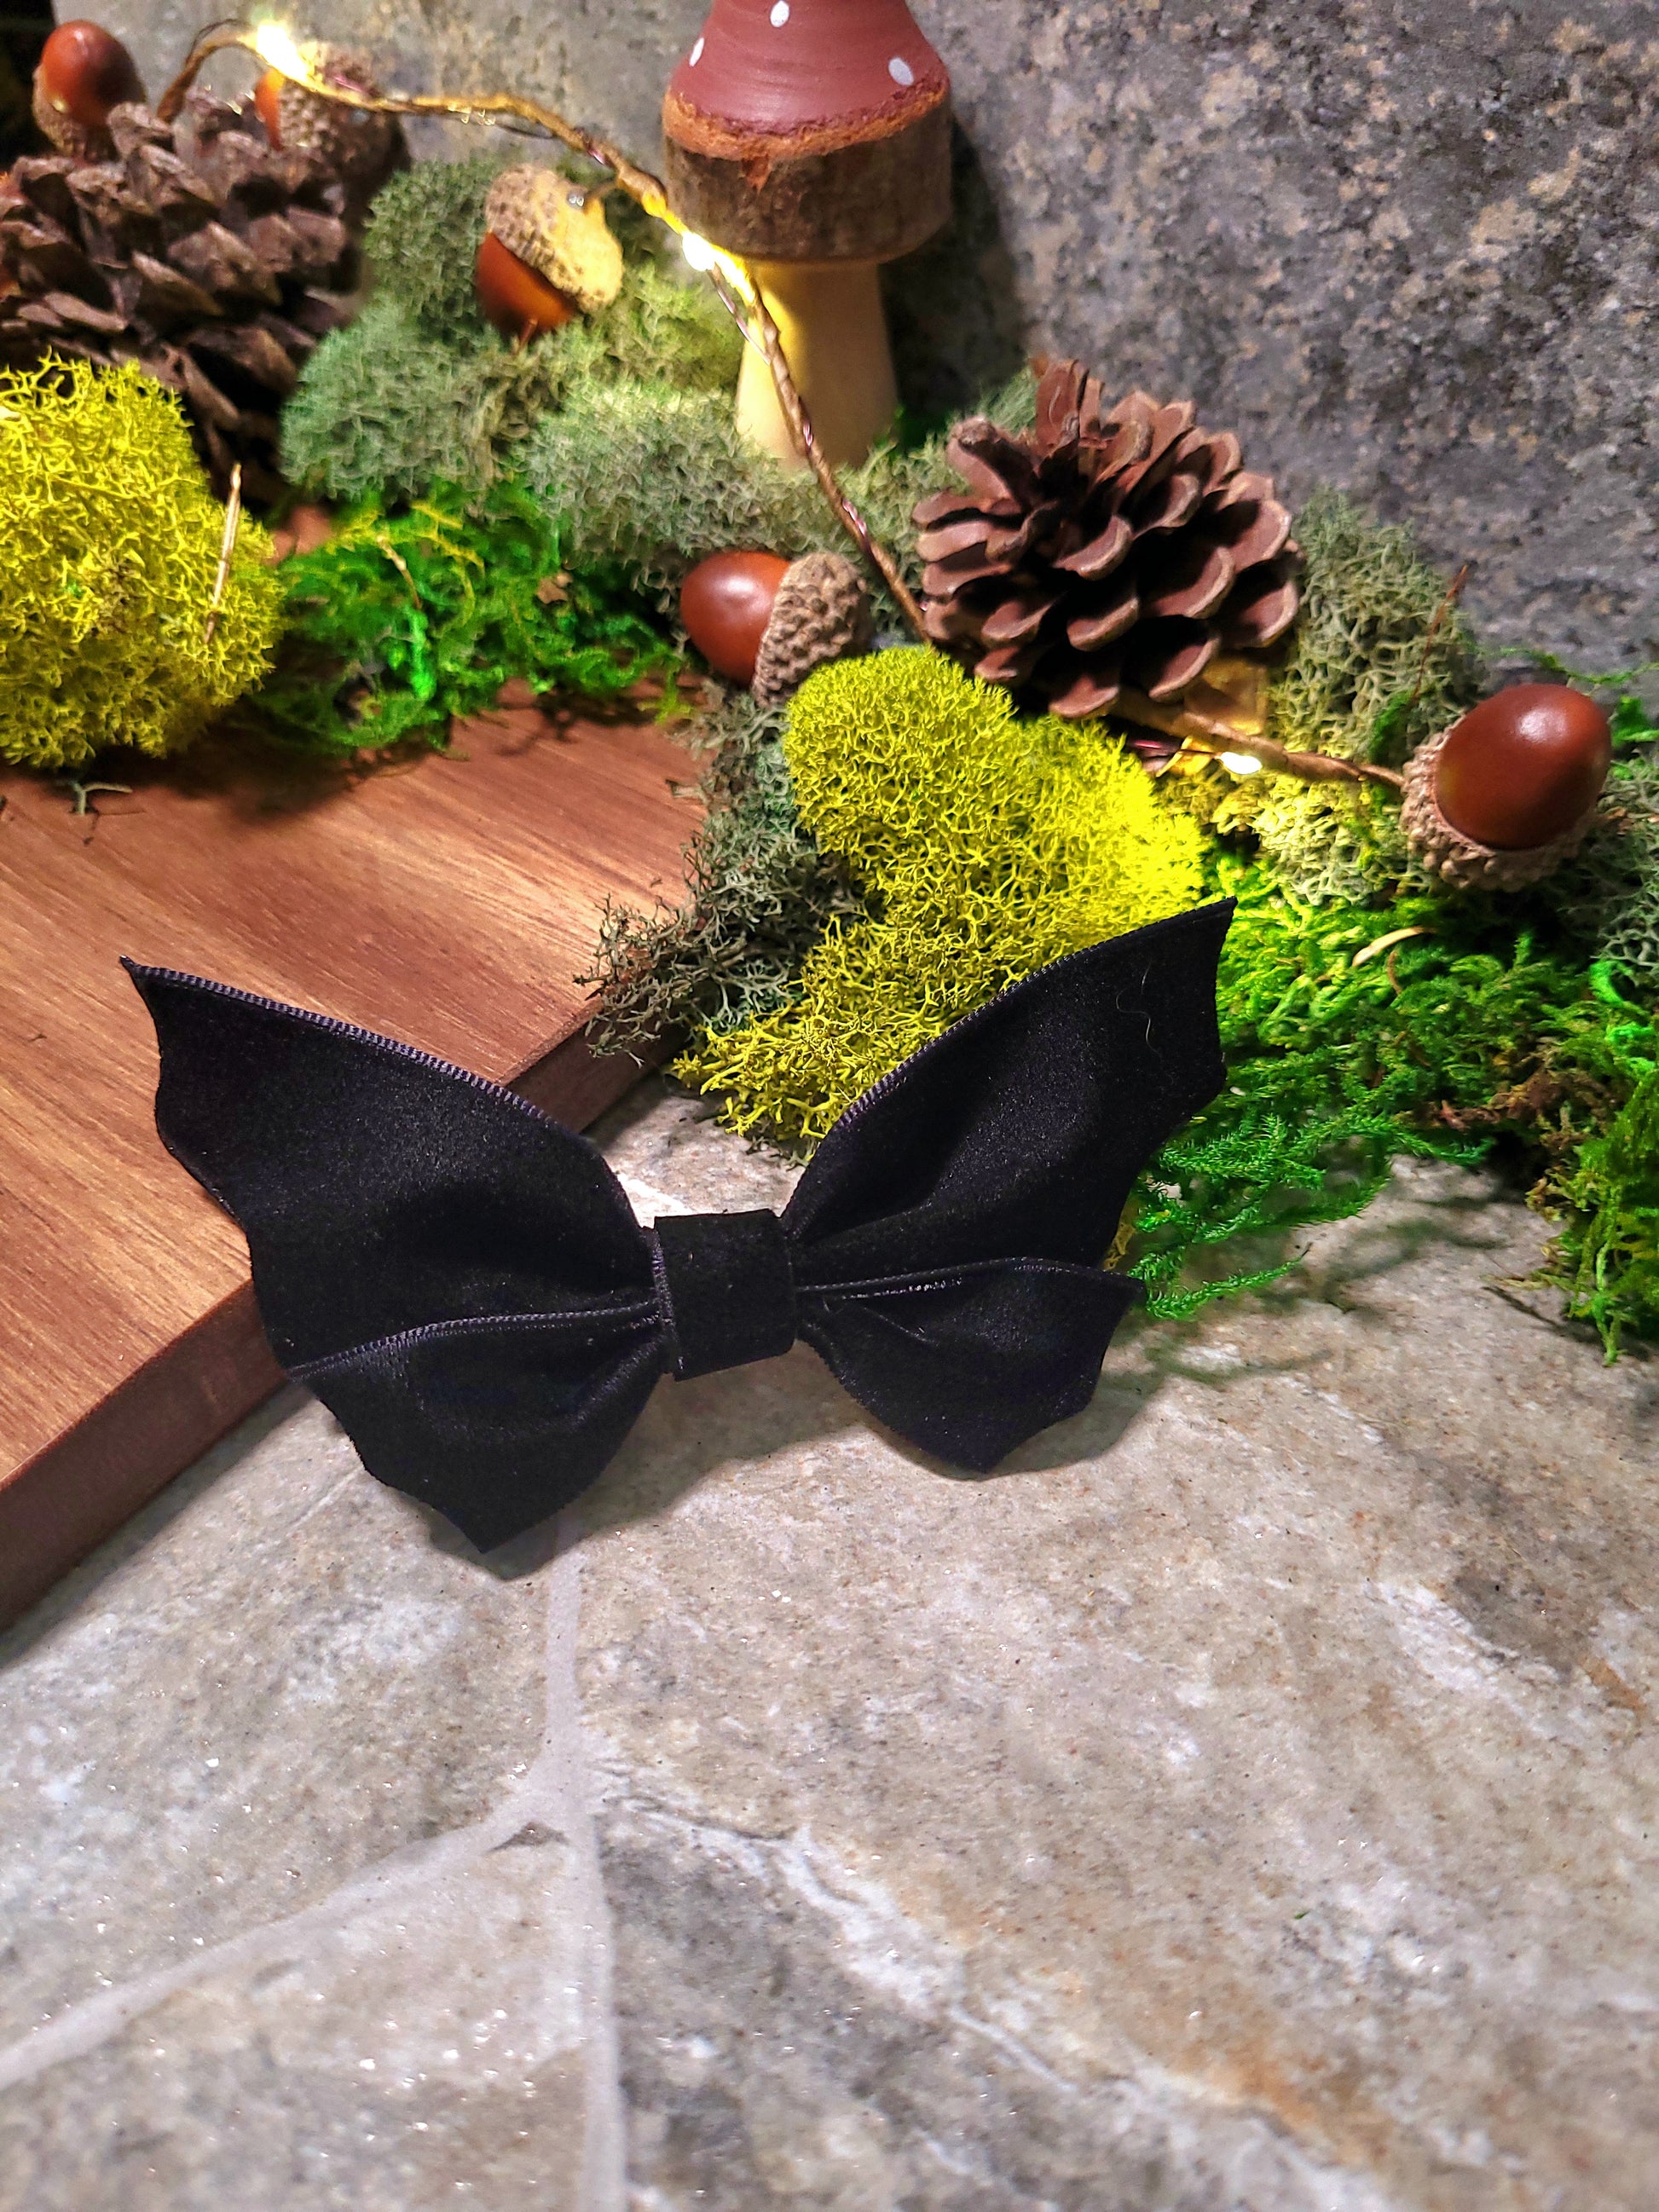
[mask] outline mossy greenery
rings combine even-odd
[[[1285,1272],[1297,1229],[1362,1211],[1401,1155],[1505,1162],[1557,1230],[1549,1267],[1571,1316],[1594,1323],[1611,1352],[1627,1335],[1659,1335],[1659,978],[1607,948],[1613,915],[1639,952],[1641,900],[1659,900],[1647,839],[1659,842],[1654,733],[1632,708],[1599,837],[1620,859],[1588,855],[1576,879],[1517,898],[1468,897],[1368,866],[1358,896],[1304,896],[1245,820],[1224,820],[1219,796],[1256,792],[1216,770],[1140,783],[1136,811],[1118,813],[1122,758],[1105,732],[1017,721],[1003,700],[934,656],[903,650],[820,674],[800,693],[781,740],[754,721],[724,769],[721,803],[697,844],[692,903],[647,926],[611,921],[601,994],[614,1040],[692,1029],[678,1073],[718,1095],[732,1125],[809,1146],[866,1082],[1001,984],[1090,939],[1196,896],[1231,891],[1240,902],[1220,973],[1219,1009],[1230,1073],[1227,1088],[1152,1164],[1126,1219],[1127,1265],[1146,1283],[1152,1312],[1172,1316]],[[1345,712],[1350,746],[1364,743],[1401,690],[1385,679]],[[1418,588],[1418,655],[1444,594]],[[1462,678],[1452,659],[1440,714],[1456,711]],[[1308,583],[1316,619],[1322,577],[1315,561]]]
[[[832,919],[803,963],[798,994],[780,1011],[706,1037],[677,1064],[677,1073],[698,1089],[722,1093],[726,1117],[738,1128],[763,1126],[788,1138],[818,1139],[853,1099],[927,1038],[1048,960],[1190,907],[1200,892],[1200,838],[1192,818],[1167,805],[1135,760],[1091,732],[1054,720],[1021,721],[1004,693],[971,681],[952,663],[930,650],[906,648],[818,671],[795,697],[782,744],[801,817],[822,848],[841,860],[866,902],[857,919]]]
[[[256,696],[254,706],[277,733],[310,750],[349,757],[416,738],[442,747],[452,720],[488,708],[507,677],[527,678],[538,691],[612,697],[647,676],[672,680],[679,659],[620,578],[592,563],[565,565],[565,540],[545,511],[519,486],[501,482],[474,501],[456,487],[439,484],[410,507],[392,513],[373,498],[359,502],[324,545],[283,567],[290,633],[279,670]]]
[[[76,769],[105,749],[120,745],[155,756],[179,750],[264,674],[281,622],[281,586],[268,563],[269,539],[255,522],[241,517],[222,589],[216,593],[227,517],[196,457],[178,400],[132,365],[108,373],[85,362],[50,361],[38,370],[0,374],[0,537],[7,550],[7,590],[0,602],[0,757],[32,767]]]
[[[507,343],[485,324],[477,307],[472,278],[489,183],[504,163],[487,159],[459,163],[422,162],[392,179],[378,197],[364,241],[374,294],[356,321],[325,338],[308,363],[283,418],[284,471],[309,493],[346,501],[418,497],[440,477],[477,492],[516,467],[517,452],[535,426],[578,390],[648,380],[656,390],[726,392],[736,384],[742,340],[708,285],[657,252],[631,204],[613,193],[606,208],[628,252],[623,292],[607,308],[523,346]]]

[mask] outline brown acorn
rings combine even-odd
[[[689,638],[717,672],[750,687],[761,705],[781,705],[820,665],[869,650],[873,622],[868,592],[854,564],[837,553],[816,552],[792,562],[763,552],[732,551],[708,556],[689,573],[681,588],[681,617]]]
[[[475,264],[475,288],[481,312],[503,337],[515,342],[526,342],[558,328],[574,319],[578,311],[574,301],[554,288],[506,246],[494,233],[486,233],[480,243]]]
[[[1607,714],[1584,695],[1563,685],[1523,684],[1497,693],[1469,711],[1457,724],[1419,749],[1407,766],[1402,821],[1413,848],[1430,871],[1462,888],[1517,889],[1540,879],[1576,850],[1593,818],[1613,758]]]
[[[491,185],[485,207],[486,234],[478,251],[474,276],[480,307],[489,320],[507,338],[524,342],[609,304],[619,293],[624,272],[621,246],[606,222],[602,196],[552,170],[523,167],[502,172]]]
[[[762,644],[789,562],[781,556],[763,551],[735,550],[712,555],[696,565],[684,578],[680,594],[680,618],[692,643],[718,673],[745,686],[752,683]]]
[[[106,125],[115,106],[144,100],[146,93],[130,52],[118,38],[96,23],[79,18],[59,25],[47,38],[33,76],[33,112],[38,126],[59,152],[82,162],[113,159],[116,150]]]

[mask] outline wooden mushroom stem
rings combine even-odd
[[[753,262],[749,270],[778,331],[789,371],[810,414],[825,459],[833,469],[859,463],[892,422],[898,398],[877,264],[866,262],[820,264]],[[745,354],[738,391],[737,422],[740,433],[786,466],[807,466],[781,405],[769,364],[751,351]]]

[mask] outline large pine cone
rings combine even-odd
[[[1243,471],[1238,439],[1198,427],[1190,401],[1163,405],[1139,391],[1105,408],[1099,382],[1075,361],[1049,366],[1040,382],[1035,432],[1015,436],[981,416],[957,425],[946,452],[969,489],[933,495],[916,507],[927,630],[983,680],[1006,685],[1069,719],[1101,714],[1136,691],[1162,703],[1180,697],[1220,649],[1262,649],[1284,635],[1297,612],[1299,554],[1270,478]]]
[[[0,363],[32,367],[50,349],[107,363],[133,360],[183,398],[203,457],[222,496],[239,460],[249,496],[266,500],[279,494],[277,412],[319,338],[349,317],[344,295],[356,281],[356,246],[343,217],[344,187],[321,160],[301,149],[274,150],[255,115],[192,92],[177,124],[166,127],[139,104],[116,107],[108,119],[116,158],[85,163],[66,155],[21,159],[0,185]]]

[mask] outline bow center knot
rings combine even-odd
[[[653,1227],[653,1267],[659,1305],[674,1349],[673,1374],[681,1380],[779,1355],[791,1348],[798,1335],[791,1251],[778,1216],[770,1211],[660,1217]]]

